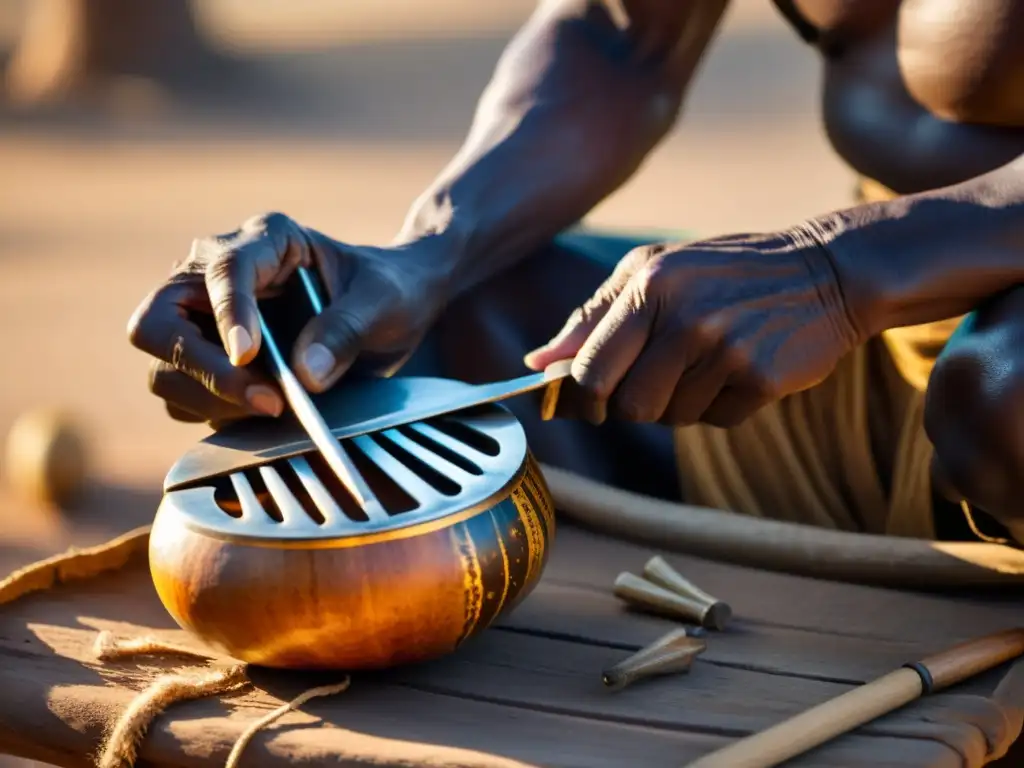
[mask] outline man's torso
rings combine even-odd
[[[776,0],[776,4],[823,54],[825,61],[822,113],[828,136],[836,152],[858,173],[900,193],[916,192],[960,182],[1003,165],[1024,152],[1024,0]]]

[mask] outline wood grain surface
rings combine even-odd
[[[447,658],[423,665],[357,676],[348,692],[312,702],[256,738],[246,755],[247,765],[276,766],[313,763],[330,755],[344,765],[400,766],[406,762],[444,766],[676,766],[786,718],[910,660],[942,650],[956,640],[1009,625],[1020,611],[1020,600],[975,601],[892,592],[761,573],[688,558],[665,556],[683,575],[734,604],[737,617],[725,632],[708,633],[708,648],[687,674],[646,681],[612,694],[601,685],[600,671],[678,625],[670,621],[629,610],[611,596],[610,585],[620,567],[640,567],[653,552],[564,526],[544,580],[518,610]],[[172,663],[149,658],[100,665],[89,652],[98,630],[188,641],[159,605],[142,557],[121,571],[26,597],[0,609],[0,750],[65,766],[85,766],[107,725],[149,680]],[[896,712],[795,760],[795,766],[962,766],[961,753],[985,753],[985,736],[979,724],[999,721],[1010,708],[996,694],[1005,666]],[[156,721],[141,751],[147,764],[203,767],[220,765],[246,724],[307,687],[332,682],[331,675],[253,671],[254,691],[221,700],[179,704]]]

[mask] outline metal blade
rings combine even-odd
[[[557,387],[562,371],[555,370],[553,380],[547,381],[548,373],[539,373],[494,385],[474,386],[456,380],[420,377],[371,378],[348,381],[312,399],[335,441],[345,441],[369,433],[409,424],[421,431],[430,427],[417,421],[420,414],[457,416],[459,420],[486,429],[503,420],[500,400],[544,386]],[[316,447],[307,431],[292,412],[288,411],[279,418],[253,418],[230,424],[209,435],[180,457],[165,477],[164,491],[181,488],[214,476],[301,454]],[[474,413],[464,410],[473,404],[493,403],[494,412]],[[476,463],[487,458],[483,455],[472,458]]]
[[[427,390],[414,402],[400,409],[340,425],[332,425],[332,432],[338,440],[353,435],[381,431],[455,412],[473,407],[503,400],[542,388],[569,375],[571,361],[561,361],[553,364],[543,371],[514,379],[482,385],[468,386],[461,391],[448,391],[445,387],[432,399]]]

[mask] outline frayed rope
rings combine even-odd
[[[143,655],[168,655],[183,656],[198,659],[208,659],[212,657],[195,650],[165,641],[147,637],[135,638],[116,638],[110,631],[103,631],[98,635],[93,648],[94,655],[99,659],[104,661]]]
[[[249,684],[243,664],[226,669],[213,671],[161,676],[133,700],[117,722],[109,735],[98,763],[99,768],[122,768],[134,765],[140,745],[151,722],[170,705],[181,702],[225,693]]]
[[[219,670],[201,670],[161,676],[135,698],[110,731],[97,762],[98,768],[129,768],[134,765],[142,739],[153,720],[172,704],[232,692],[251,685],[246,673],[246,665],[239,664]],[[109,660],[141,655],[170,655],[209,660],[210,656],[176,644],[149,637],[118,639],[105,630],[96,639],[93,650],[99,660]],[[343,692],[351,683],[347,676],[341,683],[309,689],[258,720],[245,730],[233,746],[225,764],[226,768],[237,768],[244,750],[255,734],[289,712],[294,711],[311,699]]]

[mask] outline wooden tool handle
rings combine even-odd
[[[911,666],[921,672],[920,667],[924,668],[932,681],[925,692],[935,692],[953,685],[1014,658],[1024,654],[1024,628],[1014,628],[965,642],[923,659],[917,664]]]
[[[818,746],[917,698],[922,692],[921,679],[914,670],[903,668],[821,704],[777,725],[738,741],[688,764],[686,768],[770,768]]]
[[[954,684],[1007,661],[1024,653],[1024,629],[1011,629],[966,642],[892,672],[810,709],[763,731],[750,736],[688,764],[688,768],[771,768],[906,704],[922,695]]]

